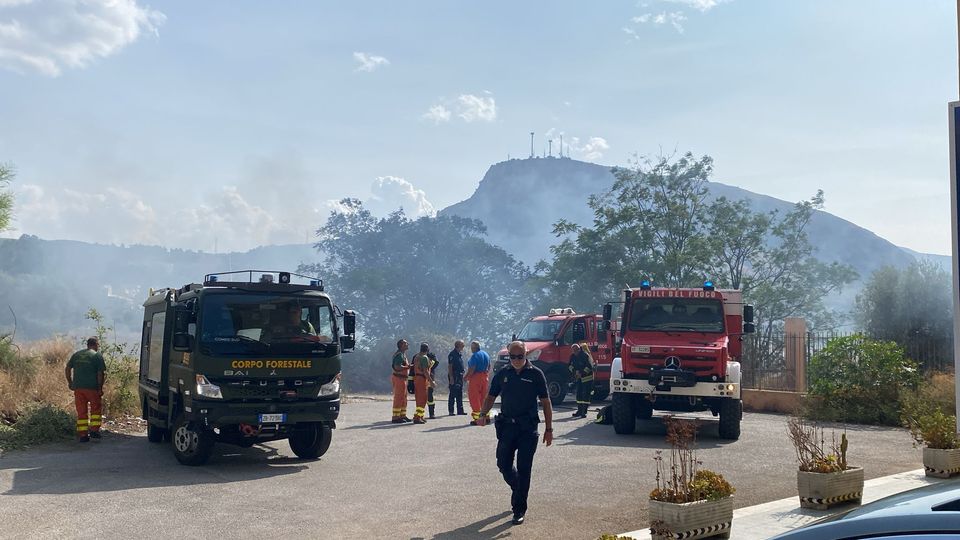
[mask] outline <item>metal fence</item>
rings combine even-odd
[[[741,358],[742,382],[744,388],[772,390],[793,391],[797,390],[797,358],[801,359],[804,366],[808,366],[811,358],[825,347],[831,339],[853,335],[853,333],[833,332],[809,332],[798,335],[787,335],[781,332],[745,335],[743,343],[743,354]],[[952,341],[918,336],[907,340],[890,340],[899,342],[907,357],[917,362],[924,373],[936,371],[953,371],[954,365]],[[882,336],[868,336],[874,339],[889,339]],[[804,387],[808,384],[808,378],[804,377]]]

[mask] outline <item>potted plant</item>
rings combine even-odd
[[[915,441],[914,446],[923,445],[923,463],[926,475],[934,477],[947,478],[960,472],[960,439],[957,435],[955,416],[946,414],[938,408],[929,408],[932,410],[917,413],[905,412],[904,421]]]
[[[831,444],[827,447],[823,429],[815,425],[808,424],[800,418],[794,417],[787,423],[791,440],[795,448],[799,467],[797,478],[798,491],[801,507],[824,510],[834,505],[853,502],[859,504],[862,498],[864,479],[863,468],[848,465],[846,455],[848,444],[846,433],[842,433],[839,443],[834,432]]]
[[[667,458],[662,451],[657,451],[654,458],[657,466],[656,482],[658,486],[649,494],[649,507],[651,535],[654,540],[680,538],[694,539],[715,536],[729,537],[733,515],[733,504],[732,495],[735,490],[721,475],[700,467],[701,463],[696,456],[695,442],[697,429],[697,421],[675,419],[668,416],[663,419],[667,429],[667,442],[672,446]]]

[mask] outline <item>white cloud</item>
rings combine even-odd
[[[362,52],[354,52],[353,57],[359,64],[354,71],[372,72],[382,66],[388,65],[390,64],[389,60],[381,56],[372,55]]]
[[[631,22],[636,25],[644,25],[663,26],[669,24],[679,33],[684,33],[684,22],[689,20],[684,10],[672,11],[664,10],[659,12],[646,12],[631,18]],[[662,4],[668,4],[679,5],[688,9],[693,9],[705,14],[721,4],[726,3],[733,0],[657,0]],[[639,35],[634,28],[624,27],[622,31],[633,39],[639,39]],[[637,6],[645,10],[650,9],[650,4],[642,3]]]
[[[363,205],[377,216],[384,216],[402,207],[408,217],[415,218],[426,216],[432,216],[436,214],[436,210],[433,204],[427,199],[424,191],[416,188],[413,184],[402,178],[393,176],[383,176],[375,179],[371,187],[371,196]]]
[[[110,56],[136,41],[143,33],[155,33],[167,18],[160,11],[138,6],[136,0],[1,0],[0,5],[0,67],[19,72],[34,71],[53,77],[59,76],[64,68],[84,68],[97,59]]]
[[[487,91],[485,96],[480,96],[469,94],[460,95],[457,100],[458,104],[458,116],[468,123],[476,121],[482,121],[491,122],[496,119],[497,111],[494,98]]]
[[[690,8],[696,9],[702,13],[706,13],[715,7],[730,0],[660,0],[666,2],[683,5]]]
[[[451,111],[441,104],[438,104],[431,107],[428,112],[422,115],[422,118],[433,122],[437,125],[450,121],[451,116]]]
[[[583,143],[579,137],[574,136],[564,139],[564,144],[565,154],[569,154],[571,150],[584,160],[593,161],[600,159],[609,148],[608,142],[602,137],[590,137]]]

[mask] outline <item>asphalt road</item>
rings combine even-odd
[[[618,437],[611,427],[571,418],[572,408],[558,410],[553,447],[537,449],[526,524],[510,526],[509,493],[496,468],[494,428],[467,426],[469,416],[441,417],[423,426],[390,424],[390,401],[358,399],[345,403],[330,451],[317,461],[298,461],[284,441],[246,449],[219,444],[209,464],[200,468],[179,466],[167,444],[149,444],[145,437],[107,433],[101,442],[58,444],[4,455],[0,460],[0,538],[219,538],[480,538],[547,538],[594,539],[601,534],[636,530],[646,526],[646,497],[654,485],[654,450],[666,448],[660,421],[641,422],[638,434]],[[710,417],[700,431],[699,456],[705,467],[721,472],[736,487],[735,504],[738,508],[796,495],[794,452],[786,435],[786,416],[746,413],[740,441],[720,441]],[[867,479],[920,468],[921,455],[903,429],[848,427],[850,463],[864,466]]]

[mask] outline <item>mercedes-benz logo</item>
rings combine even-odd
[[[675,356],[669,356],[665,358],[664,364],[665,368],[670,369],[679,369],[681,364],[679,357]]]

